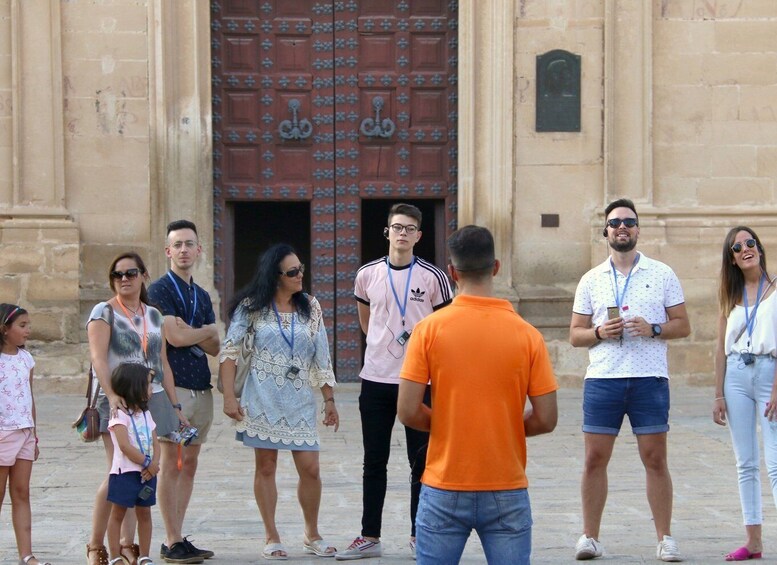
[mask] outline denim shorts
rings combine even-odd
[[[132,508],[136,506],[147,507],[155,505],[156,501],[156,491],[157,477],[153,477],[146,483],[142,483],[141,473],[138,471],[125,472],[125,473],[109,475],[109,480],[107,500],[110,502],[126,508]],[[155,490],[152,494],[145,499],[141,500],[138,496],[140,491],[147,485]]]
[[[618,435],[625,415],[629,417],[633,433],[637,435],[665,433],[669,431],[668,421],[670,405],[669,380],[664,377],[640,377],[636,378],[598,378],[584,379],[583,406],[584,417],[582,431],[588,433]]]

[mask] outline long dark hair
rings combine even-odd
[[[280,264],[285,257],[296,253],[293,247],[283,242],[272,246],[263,253],[259,259],[256,271],[250,283],[241,289],[235,296],[230,304],[229,311],[230,318],[239,304],[248,298],[247,309],[252,312],[270,308],[277,290],[280,276],[286,276],[280,274]],[[308,298],[303,291],[292,294],[292,303],[297,313],[304,319],[309,319],[311,310]]]
[[[733,252],[731,248],[738,233],[742,231],[748,232],[755,241],[760,255],[759,261],[762,274],[767,275],[766,254],[758,236],[751,228],[744,226],[736,226],[729,231],[725,238],[723,243],[719,293],[719,304],[721,312],[727,317],[744,294],[744,276],[741,270],[735,263]]]
[[[148,408],[149,395],[148,388],[149,383],[148,379],[149,373],[153,371],[146,366],[138,363],[122,363],[114,369],[111,375],[111,386],[115,394],[124,399],[128,408],[134,410],[138,409],[145,412]]]
[[[7,303],[2,303],[0,306],[0,328],[9,328],[17,318],[24,314],[28,314],[27,310],[18,306],[18,305]],[[0,348],[2,348],[5,342],[4,337],[4,332],[0,332]]]
[[[109,268],[108,273],[109,284],[114,293],[119,294],[115,287],[115,280],[111,277],[111,273],[115,271],[117,263],[123,259],[130,259],[134,261],[140,271],[140,275],[142,278],[140,296],[140,301],[148,305],[149,301],[148,295],[145,283],[148,271],[143,260],[136,252],[128,251],[117,256],[112,262]]]

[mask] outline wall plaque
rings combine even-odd
[[[553,50],[537,56],[536,71],[537,94],[536,99],[536,132],[581,132],[581,57],[564,50]]]

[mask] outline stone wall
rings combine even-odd
[[[692,338],[670,344],[673,371],[691,382],[711,382],[716,313],[715,292],[722,237],[730,226],[743,222],[757,229],[768,249],[777,248],[775,185],[777,172],[777,2],[772,0],[480,0],[460,3],[459,220],[492,226],[504,265],[499,290],[543,322],[557,372],[569,382],[578,382],[587,362],[586,352],[572,349],[565,340],[572,294],[581,275],[608,254],[601,236],[601,208],[614,197],[629,196],[637,202],[641,219],[641,249],[675,268],[684,285],[693,328]],[[92,304],[108,297],[106,271],[113,255],[130,247],[145,256],[153,277],[164,271],[163,229],[173,215],[194,218],[206,246],[196,279],[209,284],[213,277],[211,168],[209,2],[188,0],[0,0],[0,300],[21,302],[33,311],[34,341],[40,374],[76,376],[87,366],[83,324]],[[552,49],[564,49],[582,56],[582,131],[578,133],[539,133],[535,131],[536,56]],[[559,228],[541,228],[540,214],[559,214]]]

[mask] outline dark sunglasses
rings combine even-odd
[[[138,277],[140,273],[140,268],[132,268],[125,271],[114,271],[109,274],[112,279],[119,280],[126,276],[129,281]]]
[[[606,222],[609,227],[614,229],[618,228],[622,224],[628,228],[632,228],[638,225],[637,219],[633,218],[612,218]]]
[[[737,242],[731,246],[731,250],[735,253],[739,253],[745,248],[741,242]],[[744,245],[748,248],[754,248],[756,245],[756,240],[751,238],[744,241]]]
[[[304,274],[305,270],[305,264],[300,264],[299,266],[291,269],[285,272],[279,271],[279,274],[284,275],[290,278],[296,278],[300,273]]]

